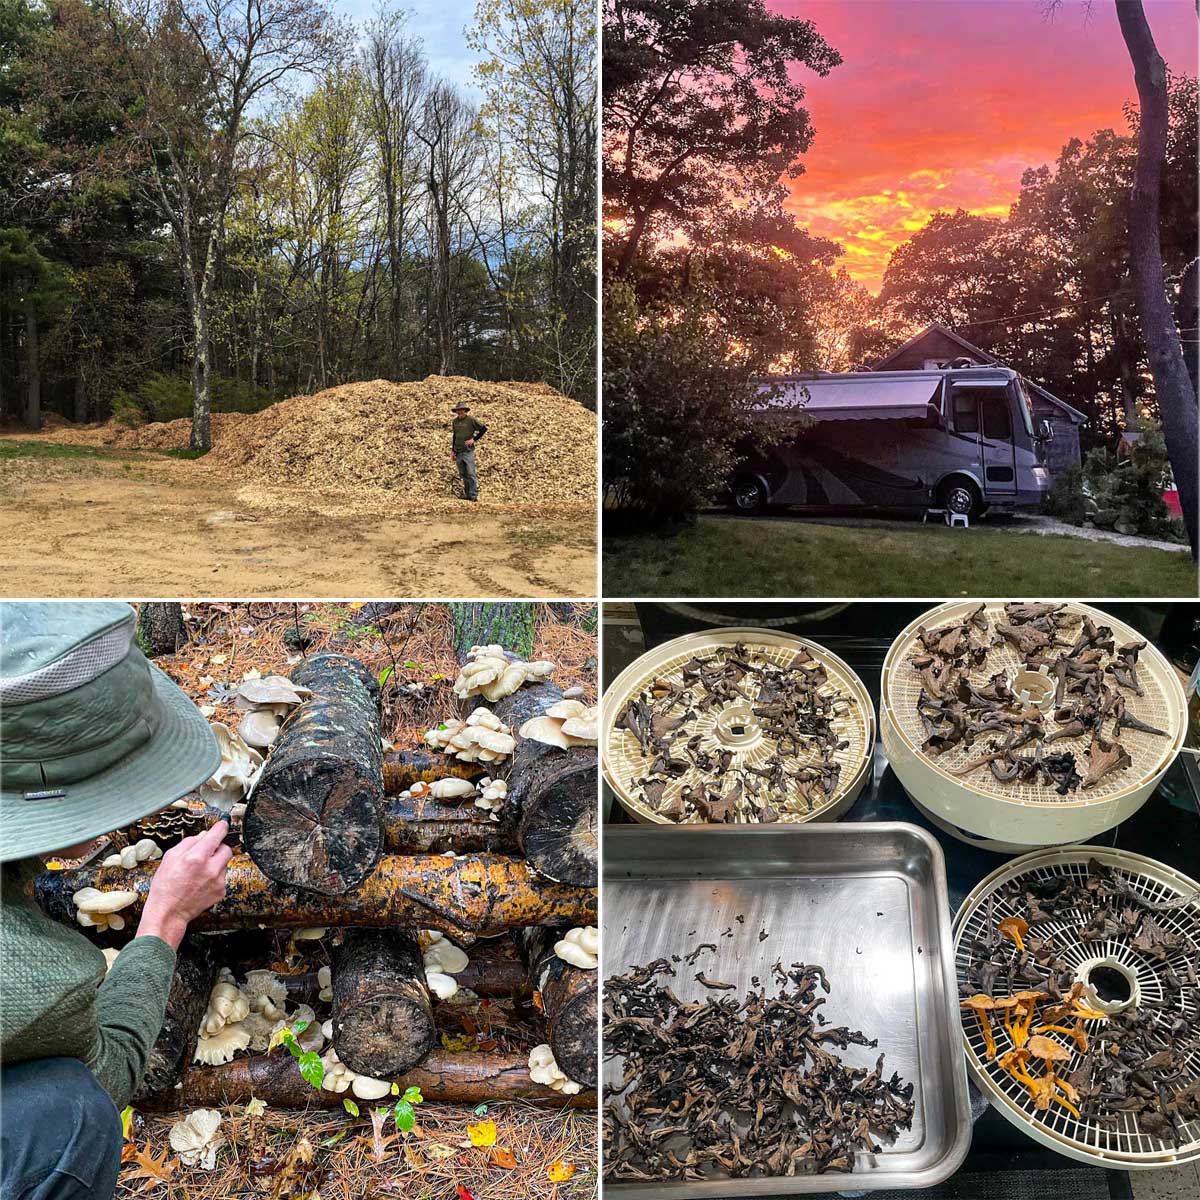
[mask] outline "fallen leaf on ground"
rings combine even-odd
[[[571,1179],[576,1171],[576,1166],[572,1163],[568,1163],[561,1160],[556,1160],[547,1167],[547,1177],[552,1182],[565,1182]]]
[[[496,1125],[494,1120],[489,1119],[477,1123],[467,1125],[467,1131],[471,1145],[477,1147],[489,1147],[495,1144],[497,1133]]]
[[[515,1169],[517,1165],[517,1160],[510,1150],[504,1147],[497,1146],[492,1148],[489,1155],[491,1161],[496,1165],[506,1169]]]

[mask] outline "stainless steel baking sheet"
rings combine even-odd
[[[854,1065],[871,1065],[883,1050],[886,1068],[914,1083],[914,1125],[876,1155],[859,1154],[853,1173],[741,1179],[717,1177],[701,1182],[605,1182],[605,1194],[626,1199],[758,1196],[932,1186],[954,1173],[970,1145],[971,1126],[950,930],[951,920],[941,848],[924,830],[902,823],[857,823],[787,829],[779,826],[605,827],[603,851],[604,870],[602,966],[605,978],[670,954],[686,954],[701,942],[717,942],[718,951],[702,955],[693,967],[680,963],[670,987],[685,1003],[714,995],[693,979],[696,970],[736,984],[742,996],[756,974],[768,988],[774,961],[817,963],[825,967],[832,989],[823,1012],[836,1024],[846,1024],[879,1041],[878,1050],[852,1046],[840,1055]],[[605,1064],[605,1083],[620,1080],[619,1062]]]

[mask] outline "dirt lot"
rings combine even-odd
[[[280,596],[331,597],[410,596],[570,597],[596,594],[595,516],[585,504],[527,505],[488,503],[486,474],[481,472],[482,501],[475,505],[449,496],[439,503],[398,508],[383,502],[350,510],[338,500],[283,486],[239,488],[207,464],[151,452],[72,445],[50,435],[0,435],[0,542],[4,567],[0,593],[9,596]]]

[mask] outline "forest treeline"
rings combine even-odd
[[[1129,221],[1138,152],[1139,108],[1126,105],[1124,128],[1080,131],[1051,163],[1026,169],[1007,218],[983,217],[962,210],[937,213],[891,254],[878,295],[855,283],[839,263],[841,247],[802,228],[787,207],[787,180],[801,175],[805,157],[819,155],[804,96],[843,61],[812,21],[776,15],[759,0],[700,0],[682,7],[604,0],[603,133],[605,237],[604,473],[610,504],[638,519],[680,516],[705,503],[726,480],[744,434],[753,376],[775,372],[867,369],[931,321],[941,322],[1087,414],[1085,448],[1115,441],[1121,431],[1159,413],[1138,311]],[[1196,355],[1197,83],[1191,76],[1169,78],[1159,214],[1162,262],[1194,383]]]
[[[592,406],[595,386],[595,14],[588,0],[480,0],[464,40],[463,59],[474,61],[474,89],[457,86],[431,71],[413,15],[384,7],[361,29],[310,0],[107,0],[0,0],[0,412],[34,426],[49,407],[77,420],[103,419],[113,412],[162,418],[194,410],[193,447],[208,444],[207,408],[255,407],[289,395],[365,378],[415,379],[434,373],[544,381]]]

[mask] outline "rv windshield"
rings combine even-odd
[[[1033,408],[1031,399],[1021,377],[1017,375],[1015,383],[1020,403],[1018,405],[1021,415],[1022,422],[1031,439],[1034,437]]]

